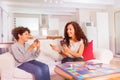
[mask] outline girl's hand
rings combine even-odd
[[[51,48],[56,51],[59,52],[60,52],[60,50],[57,46],[50,44]]]
[[[70,50],[67,45],[63,45],[63,47],[62,45],[64,53],[69,53]]]

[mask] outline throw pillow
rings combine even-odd
[[[93,40],[89,42],[88,41],[88,46],[84,49],[83,54],[84,59],[85,61],[93,59],[95,59],[93,53]]]

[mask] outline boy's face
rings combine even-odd
[[[21,35],[17,35],[19,36],[19,40],[20,38],[23,42],[27,42],[29,38],[29,34],[28,31],[26,31]]]

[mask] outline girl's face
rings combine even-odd
[[[72,24],[69,24],[67,27],[67,32],[68,36],[72,38],[75,37],[75,32],[74,28]]]
[[[29,38],[29,34],[28,31],[25,31],[21,36],[19,33],[18,37],[19,35],[19,40],[20,38],[23,42],[27,42]]]

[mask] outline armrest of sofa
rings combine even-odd
[[[0,57],[0,72],[1,70],[0,74],[1,80],[12,80],[12,76],[14,69],[13,71],[14,67],[14,59],[10,53],[8,52],[1,54]]]
[[[109,64],[112,59],[113,59],[113,55],[112,51],[111,51],[107,49],[94,49],[93,51],[94,57],[102,63],[107,64]]]

